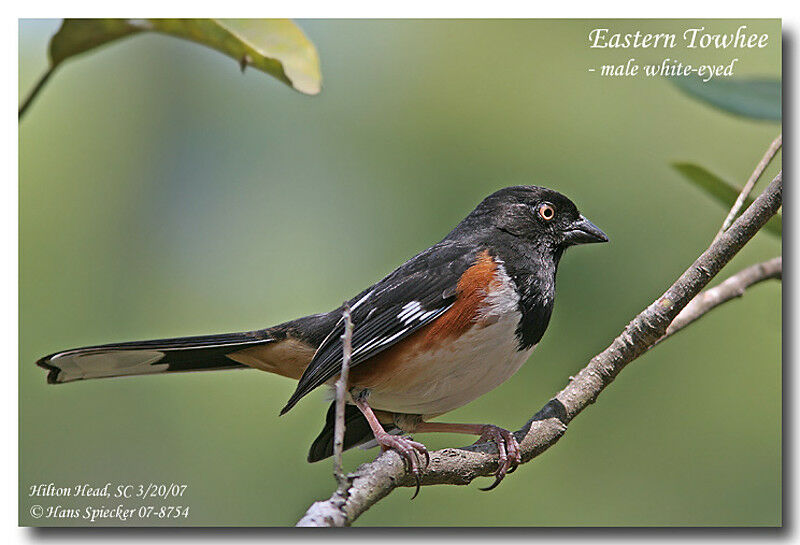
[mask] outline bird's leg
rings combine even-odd
[[[432,422],[420,422],[415,430],[422,433],[429,432],[461,433],[479,435],[479,439],[475,443],[490,441],[494,442],[497,446],[499,454],[499,462],[494,484],[480,490],[490,490],[498,486],[507,473],[512,473],[521,462],[521,451],[518,442],[512,432],[493,425],[444,423]]]
[[[419,468],[420,454],[424,455],[427,467],[430,461],[429,453],[424,445],[407,437],[389,434],[385,430],[366,400],[366,396],[353,396],[355,404],[361,411],[365,417],[378,443],[384,451],[390,449],[396,451],[404,461],[408,470],[413,476],[416,482],[415,498],[420,489]]]

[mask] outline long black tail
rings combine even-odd
[[[120,343],[74,349],[49,355],[37,361],[37,365],[49,370],[48,383],[55,384],[85,379],[162,373],[247,368],[226,356],[247,347],[271,343],[274,339],[264,330],[259,331]]]

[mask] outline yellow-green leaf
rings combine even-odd
[[[83,53],[117,39],[137,33],[141,30],[130,24],[124,19],[65,19],[57,32],[50,40],[49,51],[51,66],[56,67],[69,57]]]
[[[314,46],[293,22],[283,19],[65,19],[60,28],[50,41],[50,59],[53,67],[74,56],[91,50],[115,40],[142,32],[156,32],[181,38],[210,47],[235,59],[242,67],[249,66],[268,73],[299,91],[308,94],[317,94],[321,88],[321,78],[318,55]]]
[[[695,164],[687,163],[674,163],[672,166],[688,180],[714,198],[719,202],[730,209],[735,202],[740,192],[740,190],[704,168]],[[782,219],[780,215],[776,213],[766,224],[764,228],[769,232],[781,238],[782,234]],[[748,208],[754,199],[748,198],[745,202],[743,209]]]

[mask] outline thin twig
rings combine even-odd
[[[343,470],[342,456],[345,430],[345,405],[349,375],[349,370],[352,353],[352,337],[353,327],[349,305],[346,301],[343,305],[344,332],[342,336],[343,344],[343,358],[340,376],[336,383],[334,439],[333,451],[334,465],[334,475],[341,486],[345,481],[345,476]]]
[[[782,171],[721,237],[713,243],[669,288],[666,292],[632,320],[610,346],[596,356],[552,399],[515,434],[520,444],[523,462],[529,461],[551,447],[564,435],[571,420],[596,400],[600,394],[628,364],[649,350],[667,331],[670,324],[682,310],[741,249],[779,209],[782,203]],[[405,471],[403,461],[396,452],[389,450],[373,462],[364,464],[348,475],[345,483],[339,486],[330,499],[313,503],[297,526],[343,526],[351,524],[356,518],[399,486],[414,486],[415,482]],[[489,442],[456,449],[450,448],[431,453],[431,462],[419,478],[422,485],[445,484],[467,484],[477,477],[493,475],[497,468],[498,459],[496,447]]]
[[[755,284],[771,279],[782,279],[782,256],[770,260],[751,266],[730,277],[715,287],[706,290],[699,294],[680,312],[667,329],[666,333],[658,342],[662,341],[686,327],[718,306],[735,298],[742,297],[747,289]]]
[[[782,145],[782,134],[781,132],[771,144],[740,192],[735,202],[724,221],[714,240],[718,240],[724,231],[728,229],[733,222],[736,216],[755,185]]]
[[[41,77],[23,102],[20,106],[18,112],[18,120],[20,120],[23,115],[49,79],[56,70],[57,66],[51,66]]]

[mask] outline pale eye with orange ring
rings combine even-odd
[[[550,221],[554,219],[556,213],[555,208],[552,204],[546,202],[539,205],[538,209],[538,213],[539,217],[545,221]]]

